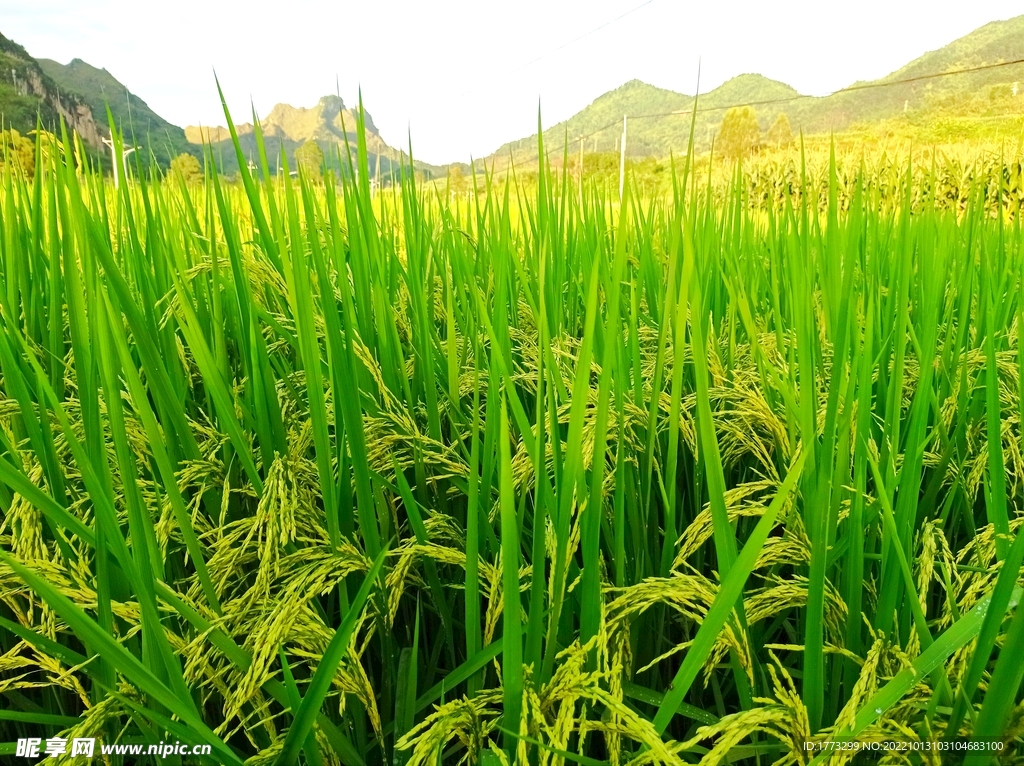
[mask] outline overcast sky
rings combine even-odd
[[[822,95],[857,81],[880,77],[986,23],[1024,13],[1022,0],[972,2],[883,0],[835,3],[820,0],[693,2],[665,0],[520,0],[508,3],[437,0],[433,2],[288,0],[280,3],[178,0],[174,3],[46,0],[0,0],[0,31],[35,55],[66,63],[76,57],[106,69],[165,118],[178,125],[224,123],[212,73],[216,70],[236,120],[248,120],[250,99],[262,116],[278,101],[308,107],[338,86],[347,105],[353,103],[361,84],[365,105],[387,142],[404,146],[410,129],[417,157],[439,163],[485,156],[506,141],[534,133],[539,99],[546,126],[568,117],[605,92],[633,78],[687,93],[695,92],[699,60],[703,92],[740,73],[756,72],[792,85],[804,94]]]

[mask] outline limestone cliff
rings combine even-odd
[[[78,94],[62,89],[44,72],[37,61],[21,46],[0,34],[0,111],[5,125],[24,133],[35,129],[39,119],[45,129],[57,131],[62,117],[69,129],[79,134],[85,144],[94,148],[102,148],[102,137],[107,134],[106,128],[98,123],[88,103]]]
[[[310,139],[319,144],[328,158],[344,154],[346,139],[354,150],[357,140],[357,110],[346,106],[341,98],[335,95],[323,96],[312,108],[296,107],[286,104],[276,104],[259,123],[272,161],[283,150],[292,164],[295,149]],[[224,172],[233,172],[237,165],[234,149],[230,144],[230,133],[226,127],[189,126],[185,128],[185,136],[191,143],[213,147],[215,160]],[[371,169],[376,172],[379,158],[381,176],[390,175],[393,162],[397,171],[403,152],[388,145],[381,136],[370,115],[364,111],[367,147]],[[236,129],[244,156],[253,162],[256,157],[256,143],[253,124],[247,123],[236,123]],[[416,169],[426,171],[428,178],[438,169],[417,161]]]

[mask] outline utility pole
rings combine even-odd
[[[120,163],[116,155],[116,148],[112,139],[104,138],[101,140],[110,147],[111,151],[114,182],[115,189],[119,189],[119,176],[123,170],[124,173],[127,179],[127,170],[126,159],[128,155],[137,150],[138,147],[132,147],[124,148]]]
[[[619,197],[621,202],[623,196],[625,163],[627,128],[627,116],[623,115],[623,130],[620,145],[620,166],[619,189]]]
[[[380,184],[380,155],[379,150],[376,159],[376,168],[375,177],[373,185],[373,189],[374,195],[379,192]]]

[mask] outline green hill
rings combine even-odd
[[[929,52],[878,81],[853,83],[849,90],[826,97],[803,96],[790,86],[756,74],[741,74],[699,97],[695,134],[696,149],[703,151],[709,147],[729,105],[754,104],[762,130],[766,130],[780,112],[786,114],[794,133],[816,134],[874,127],[929,139],[976,134],[978,124],[986,120],[1011,121],[1024,116],[1024,64],[1019,63],[949,76],[931,77],[936,73],[949,73],[1024,59],[1024,15],[1007,20],[992,22],[935,51]],[[560,154],[568,136],[570,156],[579,150],[579,136],[585,136],[585,152],[609,152],[617,149],[624,114],[628,115],[627,146],[630,156],[663,156],[686,152],[694,97],[633,80],[597,98],[578,114],[544,131],[545,147],[555,155]],[[532,136],[505,144],[483,162],[506,160],[511,152],[519,163],[529,164],[536,156],[537,136]],[[935,133],[934,124],[944,125],[941,136]],[[895,81],[918,78],[926,78],[889,85]],[[1012,95],[1015,81],[1019,83],[1016,96]]]
[[[159,116],[106,70],[94,67],[77,58],[66,65],[47,59],[35,59],[20,45],[0,35],[0,116],[4,127],[12,127],[24,135],[35,129],[38,119],[46,129],[56,132],[62,116],[69,128],[79,134],[86,145],[96,151],[102,162],[107,163],[108,151],[101,140],[109,134],[107,111],[108,103],[117,128],[124,132],[129,141],[148,148],[162,165],[166,166],[171,158],[182,152],[197,152],[186,139],[184,131]]]
[[[627,127],[627,144],[630,156],[663,156],[672,151],[685,151],[690,125],[688,110],[692,108],[694,97],[653,86],[638,80],[631,80],[618,88],[602,95],[589,106],[572,117],[545,130],[544,135],[546,148],[560,151],[568,135],[571,156],[579,150],[579,136],[585,136],[584,152],[603,152],[617,150],[622,128],[622,115],[630,115]],[[715,108],[737,103],[786,99],[800,95],[788,85],[756,74],[743,74],[731,79],[718,88],[700,96],[696,132],[697,144],[705,143],[709,136],[708,129],[719,125],[724,112]],[[491,156],[506,159],[511,151],[516,158],[535,154],[537,142],[535,135],[503,145]],[[768,116],[762,117],[766,128]]]
[[[40,122],[46,130],[57,130],[62,116],[71,129],[77,131],[88,146],[99,149],[102,145],[101,138],[104,133],[94,119],[92,111],[86,100],[50,77],[24,48],[0,34],[0,117],[4,128],[12,128],[24,135],[35,129]]]
[[[809,133],[844,130],[856,125],[903,118],[921,123],[951,115],[965,120],[998,117],[1001,113],[1024,114],[1024,98],[1015,103],[1010,98],[1013,82],[1024,81],[1024,64],[1019,63],[976,71],[962,71],[1024,59],[1024,15],[1009,20],[992,22],[937,50],[928,52],[892,73],[875,81],[859,81],[849,86],[850,90],[819,99],[801,99],[785,109],[795,129],[802,128]],[[933,77],[937,73],[957,73],[961,74]]]
[[[544,130],[545,146],[550,149],[562,146],[567,135],[570,143],[570,155],[578,150],[577,137],[586,135],[585,151],[610,151],[615,145],[621,130],[622,115],[626,113],[668,113],[686,109],[693,101],[692,97],[650,85],[638,80],[631,80],[618,88],[602,95],[589,106],[569,119]],[[658,124],[651,123],[643,133],[637,136],[634,149],[639,153],[647,149],[658,153],[662,143]],[[535,152],[537,144],[536,135],[503,145],[493,154],[498,157],[508,157],[509,153]]]
[[[939,72],[952,72],[1024,59],[1024,15],[1009,20],[990,23],[940,49],[927,53],[879,81],[881,83],[920,77]],[[901,110],[908,99],[910,108],[927,108],[941,105],[944,101],[971,94],[984,93],[994,87],[1024,80],[1024,65],[1017,64],[947,77],[931,78],[868,91],[839,95],[849,101],[859,101],[858,106],[867,116],[888,116]]]
[[[41,69],[62,89],[80,94],[89,105],[96,120],[106,126],[108,105],[118,129],[131,141],[149,147],[161,164],[167,164],[172,157],[184,152],[195,153],[185,136],[183,129],[168,122],[153,111],[142,99],[128,91],[126,87],[105,69],[99,69],[77,58],[66,65],[47,59],[37,59]]]

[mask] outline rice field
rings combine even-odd
[[[352,171],[324,182],[261,170],[231,185],[211,171],[199,186],[142,173],[120,186],[51,152],[31,181],[8,164],[0,188],[0,731],[5,755],[20,737],[95,737],[110,743],[209,743],[210,757],[165,762],[263,765],[588,764],[1024,763],[1022,564],[1024,560],[1024,360],[1019,353],[1024,277],[1020,157],[889,161],[887,176],[861,158],[828,158],[809,168],[797,153],[776,175],[726,170],[724,181],[677,159],[668,196],[642,197],[628,181],[623,199],[542,166],[534,184],[477,175],[469,201],[402,179],[395,190],[372,195],[363,139],[344,159]],[[899,749],[857,753],[848,743],[898,743]]]

